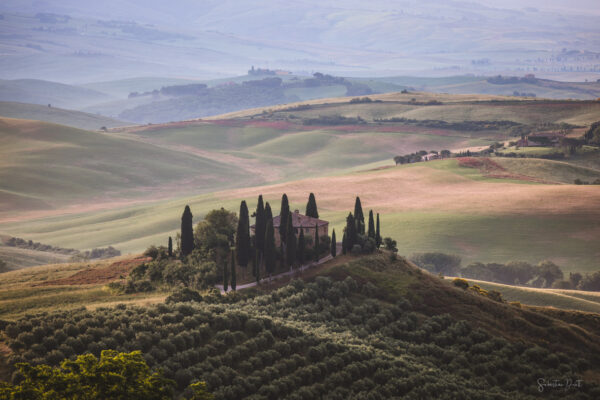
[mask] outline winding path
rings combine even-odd
[[[277,274],[270,277],[266,277],[260,280],[260,283],[265,283],[285,277],[293,275],[297,273],[322,264],[334,258],[330,255],[329,255],[320,259],[316,262],[309,263],[304,265],[299,268]],[[257,286],[257,282],[246,283],[248,284],[237,285],[235,290],[240,290],[252,287]],[[215,287],[220,290],[222,294],[224,294],[223,285],[216,284]]]

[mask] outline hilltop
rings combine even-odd
[[[394,259],[385,253],[355,258],[346,256],[331,261],[318,273],[279,287],[266,287],[253,291],[222,296],[204,292],[200,302],[178,302],[170,300],[165,304],[139,306],[123,304],[98,308],[51,311],[4,323],[3,330],[11,361],[43,362],[55,365],[66,356],[88,351],[97,356],[101,349],[114,348],[124,351],[141,350],[150,367],[162,369],[166,376],[175,380],[180,392],[194,379],[205,380],[216,399],[267,398],[309,398],[324,395],[351,398],[404,396],[410,398],[450,396],[458,390],[473,398],[489,395],[502,399],[539,395],[538,376],[567,376],[586,381],[582,388],[571,388],[581,398],[594,398],[598,393],[597,367],[600,355],[597,314],[548,311],[498,302],[486,296],[456,287],[450,282],[423,272],[401,258]],[[547,388],[550,396],[556,393]]]

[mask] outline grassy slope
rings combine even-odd
[[[131,125],[129,123],[98,115],[42,105],[10,102],[0,102],[0,116],[11,118],[35,120],[70,126],[75,128],[91,130],[98,130],[102,127],[112,128],[120,126]]]
[[[538,306],[551,306],[557,308],[583,311],[588,312],[600,313],[600,293],[596,292],[588,292],[569,290],[547,289],[528,288],[468,279],[471,284],[475,283],[487,290],[496,290],[502,293],[504,299],[508,301],[517,301],[523,304]]]
[[[6,246],[4,245],[0,245],[0,259],[6,262],[9,268],[16,269],[16,268],[29,267],[38,265],[62,263],[69,261],[70,256],[68,256],[56,253],[32,250]]]
[[[253,188],[231,190],[212,194],[135,206],[124,209],[41,219],[24,223],[3,223],[0,229],[6,233],[64,247],[88,248],[112,244],[123,251],[139,251],[152,243],[160,244],[177,231],[180,212],[186,204],[190,205],[197,221],[209,210],[222,207],[237,211],[240,199],[246,199],[251,210],[260,192],[278,213],[281,193],[287,193],[293,208],[304,209],[307,193],[315,192],[321,215],[335,227],[339,237],[346,215],[353,207],[355,195],[360,195],[364,207],[382,213],[382,235],[395,237],[401,254],[426,251],[439,251],[460,254],[465,264],[473,261],[498,262],[520,259],[536,263],[544,259],[553,259],[567,271],[589,271],[597,269],[597,249],[591,245],[597,236],[600,223],[600,213],[597,207],[600,197],[597,187],[556,184],[544,184],[488,178],[475,169],[459,167],[456,160],[445,160],[378,170],[364,171]]]
[[[219,162],[110,136],[42,122],[2,118],[0,122],[0,181],[1,211],[6,214],[21,210],[62,207],[78,202],[83,207],[91,206],[90,200],[116,201],[127,197],[160,195],[161,186],[171,194],[188,185],[195,185],[205,191],[238,183],[247,178],[245,174]]]
[[[163,301],[166,294],[157,292],[126,295],[118,295],[105,288],[105,283],[82,285],[61,285],[39,286],[48,281],[68,277],[83,270],[105,268],[115,260],[108,260],[38,266],[4,273],[0,285],[0,318],[14,319],[28,313],[70,309],[81,307],[95,308],[100,305],[110,305],[115,302],[123,302],[141,305]]]

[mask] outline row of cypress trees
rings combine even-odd
[[[376,248],[380,247],[382,243],[382,239],[380,233],[380,221],[379,212],[377,214],[375,223],[373,210],[369,210],[368,229],[365,233],[365,224],[361,201],[357,195],[355,202],[354,213],[350,212],[346,219],[346,224],[342,241],[342,249],[343,255],[350,251],[351,251],[355,244],[359,244],[359,236],[362,235],[373,240]]]
[[[272,209],[269,202],[263,202],[263,196],[259,194],[256,211],[253,215],[256,219],[254,236],[250,236],[250,216],[245,199],[241,202],[237,229],[235,237],[235,250],[231,250],[230,261],[230,269],[226,265],[223,269],[224,290],[228,290],[229,282],[234,291],[236,287],[236,263],[246,271],[248,264],[252,263],[252,272],[257,282],[260,281],[260,271],[262,265],[269,276],[276,270],[276,251]],[[303,228],[296,239],[288,198],[284,193],[281,201],[279,230],[280,240],[281,268],[303,265],[306,261],[306,241]],[[357,195],[353,214],[349,213],[347,218],[342,241],[342,254],[352,250],[353,246],[359,243],[359,234],[373,239],[377,248],[381,247],[382,241],[380,234],[380,220],[378,212],[375,223],[373,211],[369,210],[368,225],[365,224],[361,201]],[[192,221],[193,217],[189,206],[186,206],[182,217],[180,250],[183,258],[192,252],[194,248],[193,225]],[[319,217],[316,201],[314,194],[310,192],[305,215],[315,218]],[[319,247],[320,242],[318,226],[316,223],[314,241],[314,258],[317,262],[320,256]],[[333,229],[331,239],[330,253],[334,258],[337,254],[336,233]],[[169,253],[172,254],[172,241],[169,236]]]

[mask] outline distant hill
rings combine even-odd
[[[11,118],[35,120],[70,126],[76,128],[90,130],[99,130],[103,127],[109,128],[130,125],[130,123],[98,115],[43,105],[9,102],[0,102],[0,116]]]
[[[61,107],[73,109],[79,109],[92,104],[110,100],[111,97],[103,93],[93,90],[65,84],[54,82],[35,79],[18,79],[16,80],[0,80],[0,100],[5,101],[36,104],[46,105],[50,104],[57,107]]]

